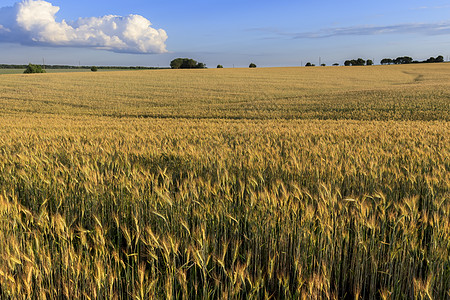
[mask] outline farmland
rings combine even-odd
[[[52,69],[47,68],[45,69],[46,73],[66,73],[81,72],[85,73],[86,72],[91,72],[90,68],[64,68]],[[0,68],[0,75],[11,74],[23,74],[26,68],[20,69]],[[100,72],[111,71],[118,71],[118,69],[101,69]]]
[[[449,299],[450,292],[450,64],[352,67],[127,71],[98,73],[71,73],[0,76],[0,298],[154,299],[280,299]]]

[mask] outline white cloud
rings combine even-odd
[[[0,41],[35,45],[89,47],[127,53],[167,53],[165,42],[168,34],[162,29],[154,29],[150,21],[144,17],[139,15],[118,16],[110,15],[99,17],[81,18],[72,22],[63,20],[60,22],[56,21],[56,15],[60,8],[42,0],[23,0],[12,7],[5,7],[0,9]]]
[[[1,31],[5,32],[9,32],[11,31],[7,28],[6,28],[0,24],[0,32],[3,32]]]

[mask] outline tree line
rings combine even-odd
[[[176,58],[170,62],[170,67],[173,69],[203,69],[207,68],[206,64],[205,64],[201,62],[197,62],[196,60],[188,58]],[[250,62],[249,67],[250,68],[257,68],[256,64]],[[223,65],[219,64],[216,66],[220,69],[223,68]]]
[[[361,58],[357,58],[359,59],[354,60],[356,59],[350,60],[346,60],[344,63],[345,66],[360,66],[369,65],[373,65],[373,60],[370,59],[366,60],[365,60]]]
[[[386,58],[382,59],[380,63],[383,65],[398,64],[424,63],[440,63],[444,62],[444,56],[440,55],[436,57],[431,57],[426,60],[422,61],[418,61],[408,56],[404,56],[395,58],[396,59]],[[370,59],[366,60],[359,58],[357,59],[347,60],[344,62],[344,66],[362,66],[366,65],[369,66],[374,64],[373,60]],[[316,66],[309,62],[304,65],[308,67],[311,66]],[[340,64],[336,63],[332,66],[337,66]],[[325,63],[320,65],[325,66]]]
[[[168,69],[166,68],[155,67],[133,66],[126,66],[128,67],[120,66],[99,66],[96,68],[100,69],[111,70],[109,69],[131,70],[135,70],[164,69]],[[42,66],[44,65],[40,66],[47,69],[90,69],[93,67],[91,66],[84,66],[62,65],[48,65]],[[0,69],[24,69],[28,67],[28,65],[22,64],[0,64]]]
[[[406,56],[400,57],[395,58],[397,59],[386,58],[382,59],[380,63],[383,65],[398,64],[402,64],[421,63],[440,63],[444,62],[444,56],[440,55],[435,58],[436,57],[431,57],[426,60],[422,61],[413,60],[413,58]]]

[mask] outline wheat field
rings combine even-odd
[[[399,66],[129,71],[94,73],[0,75],[0,299],[450,299],[450,63]]]

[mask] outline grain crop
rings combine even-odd
[[[0,76],[0,299],[427,299],[450,299],[450,64],[400,66],[196,70],[166,70]]]

